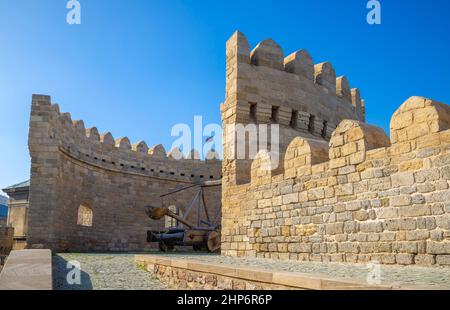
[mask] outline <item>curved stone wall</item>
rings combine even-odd
[[[368,125],[356,120],[343,120],[332,134],[329,142],[297,136],[288,146],[284,158],[284,171],[267,171],[271,160],[262,153],[253,161],[250,182],[240,185],[223,181],[222,254],[234,256],[253,256],[269,258],[317,261],[354,262],[365,263],[369,261],[377,261],[384,264],[450,265],[450,106],[423,97],[411,97],[392,115],[390,140],[381,128]]]
[[[52,105],[49,96],[33,95],[31,119],[30,120],[29,147],[32,160],[30,194],[28,242],[29,247],[46,247],[56,250],[72,250],[117,251],[142,250],[150,246],[146,241],[146,229],[163,229],[164,220],[156,222],[148,219],[144,212],[146,205],[162,206],[175,205],[183,211],[194,196],[196,187],[162,199],[159,195],[200,182],[221,179],[221,162],[215,153],[208,154],[206,161],[180,158],[180,150],[171,150],[168,155],[160,144],[150,148],[142,140],[132,145],[127,137],[116,139],[108,132],[100,134],[95,127],[86,129],[82,121],[72,121],[70,113],[60,113],[58,105]],[[205,189],[205,198],[210,214],[214,215],[218,212],[220,204],[220,186]],[[82,205],[92,210],[92,226],[83,226],[78,223],[78,208]],[[192,212],[191,219],[196,218],[196,214]]]

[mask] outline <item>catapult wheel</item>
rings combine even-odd
[[[219,232],[215,231],[211,231],[208,235],[207,242],[207,247],[209,252],[215,252],[219,250],[221,245],[221,236]]]
[[[202,250],[202,246],[197,244],[193,245],[193,250],[196,251],[201,251]]]

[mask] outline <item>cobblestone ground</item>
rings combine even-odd
[[[223,264],[230,265],[237,267],[252,267],[263,268],[272,271],[287,271],[298,272],[314,276],[322,276],[328,278],[336,278],[366,282],[368,275],[376,272],[376,268],[366,264],[321,263],[313,262],[287,261],[251,258],[238,258],[215,255],[204,253],[194,254],[176,253],[164,254],[158,253],[158,255],[169,255],[174,258],[185,259],[192,259],[204,262]],[[382,284],[405,287],[446,289],[450,289],[450,267],[430,267],[408,266],[386,265],[379,265],[379,278]]]
[[[138,268],[134,262],[134,254],[58,254],[53,256],[53,279],[54,289],[61,290],[123,290],[154,290],[167,289],[167,287],[144,270]],[[67,273],[71,270],[66,268],[69,261],[78,261],[81,265],[81,285],[69,285],[66,279]]]
[[[134,254],[74,254],[58,254],[53,257],[53,263],[54,285],[55,289],[64,290],[114,289],[125,290],[151,290],[168,289],[165,285],[145,271],[135,266],[134,259]],[[160,252],[150,253],[181,259],[188,259],[211,263],[230,265],[237,267],[244,267],[261,268],[273,271],[287,271],[298,272],[314,276],[320,276],[328,278],[337,278],[365,282],[370,271],[370,266],[362,264],[322,263],[312,262],[284,261],[265,259],[228,257],[206,253],[187,254],[183,252],[164,254]],[[405,287],[450,289],[450,267],[430,267],[408,266],[379,265],[380,270],[379,277],[381,284],[385,284]],[[81,263],[81,285],[69,285],[66,280],[67,272],[67,262],[75,260]]]

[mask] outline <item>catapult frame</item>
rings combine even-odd
[[[200,250],[204,248],[211,252],[215,252],[220,250],[220,210],[212,221],[208,212],[204,196],[204,189],[210,187],[217,186],[221,186],[221,180],[200,183],[192,185],[161,195],[161,198],[175,194],[188,189],[198,188],[193,198],[187,208],[185,213],[182,217],[169,210],[167,206],[159,207],[148,206],[146,212],[149,217],[153,220],[159,220],[167,216],[175,219],[178,223],[176,227],[172,227],[165,231],[147,231],[147,242],[158,242],[160,250],[166,252],[174,249],[175,246],[192,246],[194,250]],[[194,208],[198,209],[197,210],[196,224],[192,223],[187,219]],[[203,209],[205,215],[205,219],[201,219],[201,210]]]

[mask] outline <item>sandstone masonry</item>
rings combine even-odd
[[[199,160],[197,155],[190,158],[180,158],[180,149],[171,150],[167,155],[161,144],[150,148],[142,141],[132,145],[127,137],[116,139],[109,132],[100,134],[95,127],[86,129],[82,121],[72,121],[69,113],[60,113],[58,105],[52,104],[49,96],[33,95],[29,137],[29,149],[32,160],[29,204],[27,244],[29,248],[48,248],[58,251],[120,251],[143,250],[152,246],[146,242],[146,231],[150,229],[155,230],[164,228],[164,219],[158,222],[152,221],[145,215],[145,205],[166,206],[173,205],[184,211],[193,197],[196,189],[187,190],[162,200],[159,195],[203,181],[221,179],[221,163],[216,152],[209,152],[206,162]],[[210,214],[214,215],[219,212],[220,202],[220,186],[205,191],[205,198]],[[197,217],[194,211],[190,216]],[[191,154],[199,154],[193,150]]]
[[[243,159],[223,158],[222,202],[223,206],[222,233],[222,255],[333,262],[367,262],[373,259],[385,264],[450,265],[450,106],[423,97],[411,97],[392,115],[390,139],[380,128],[364,123],[364,105],[357,90],[350,88],[345,78],[336,78],[330,63],[314,65],[307,51],[299,51],[285,58],[280,47],[272,40],[262,41],[251,53],[245,36],[237,31],[227,43],[227,79],[226,102],[221,106],[223,126],[240,123],[280,124],[282,169],[265,169],[272,164],[267,151],[261,150],[255,159]],[[236,146],[236,139],[231,139],[224,134],[224,155]],[[277,119],[269,112],[278,110]]]
[[[331,63],[314,64],[307,51],[302,50],[285,57],[281,48],[272,40],[264,40],[251,51],[244,34],[237,32],[227,41],[226,101],[221,105],[224,159],[220,162],[216,153],[211,152],[205,161],[198,160],[197,152],[192,150],[190,158],[175,159],[180,152],[177,148],[167,154],[161,145],[150,148],[143,142],[131,144],[128,138],[114,139],[110,133],[100,134],[95,127],[86,129],[82,121],[72,121],[69,113],[61,113],[48,96],[34,95],[30,123],[29,146],[32,161],[28,226],[28,247],[46,247],[56,250],[107,250],[116,251],[143,250],[149,246],[145,240],[147,229],[160,229],[164,223],[151,223],[144,214],[144,205],[174,205],[182,209],[189,204],[194,192],[187,191],[164,202],[159,198],[161,194],[201,181],[222,179],[222,188],[207,193],[206,199],[212,215],[218,209],[220,194],[222,198],[222,255],[330,262],[365,262],[376,260],[384,264],[450,265],[450,106],[422,97],[411,97],[392,115],[389,138],[380,128],[365,123],[365,104],[357,88],[351,88],[345,76],[337,77]],[[273,141],[269,140],[267,149],[261,149],[256,157],[234,158],[238,143],[250,144],[256,142],[250,136],[236,137],[236,132],[227,130],[229,125],[279,125],[279,165],[274,165],[270,157]]]

